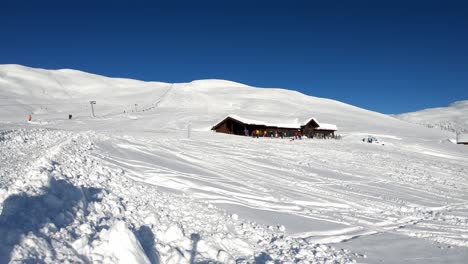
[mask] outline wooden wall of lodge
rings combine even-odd
[[[246,127],[249,131],[249,134],[252,135],[252,130],[260,130],[261,137],[266,129],[269,136],[271,131],[274,134],[276,131],[285,133],[287,137],[294,136],[294,132],[298,130],[297,128],[286,128],[269,126],[261,125],[245,125],[241,123],[237,122],[233,120],[228,119],[215,129],[216,132],[231,134],[240,135],[245,135],[244,130]],[[330,136],[334,136],[334,130],[318,130],[309,124],[309,125],[301,127],[300,131],[301,135],[310,137],[310,135],[318,136],[318,135],[327,137]]]

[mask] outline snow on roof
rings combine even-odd
[[[332,124],[322,124],[318,122],[315,118],[310,118],[304,123],[298,123],[297,121],[294,123],[273,123],[261,121],[250,119],[236,115],[231,114],[224,118],[223,121],[227,118],[232,118],[241,122],[247,125],[260,125],[272,127],[292,128],[296,128],[298,129],[303,125],[305,125],[312,121],[312,120],[320,126],[316,129],[328,130],[332,130],[336,131],[337,130],[337,126]]]
[[[319,127],[316,129],[325,130],[331,130],[335,131],[337,130],[337,126],[333,124],[331,124],[319,123]]]
[[[457,143],[468,143],[468,134],[459,134],[457,138]]]
[[[313,121],[317,124],[319,125],[319,124],[318,120],[313,117],[308,119],[303,123],[305,125],[311,122],[312,121]]]
[[[273,123],[255,120],[246,118],[230,114],[232,115],[228,115],[225,119],[229,117],[237,120],[245,124],[252,125],[261,125],[273,127],[277,127],[294,128],[300,128],[301,125],[298,123],[288,123],[290,124],[282,123]]]

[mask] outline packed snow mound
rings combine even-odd
[[[96,117],[121,124],[126,122],[125,130],[140,129],[151,130],[163,128],[168,129],[185,129],[190,123],[191,129],[208,131],[225,116],[237,115],[267,123],[287,124],[294,123],[314,117],[323,122],[337,125],[341,133],[350,134],[358,132],[377,134],[395,134],[395,136],[413,136],[417,133],[420,137],[430,140],[438,140],[449,136],[434,131],[422,128],[383,114],[363,109],[334,100],[308,96],[295,91],[275,88],[259,88],[224,80],[201,80],[184,83],[169,84],[158,82],[148,82],[126,79],[105,77],[73,70],[51,70],[37,69],[16,65],[0,65],[0,102],[2,109],[0,120],[11,122],[24,121],[29,114],[33,114],[33,122],[42,125],[62,122],[69,114],[82,119],[90,118],[91,112],[89,101],[93,100],[97,102],[95,108]],[[92,129],[101,129],[109,127],[103,125]]]
[[[446,107],[442,107],[426,109],[414,112],[395,115],[394,116],[399,119],[413,123],[420,124],[430,128],[440,128],[438,129],[459,133],[468,133],[468,100],[454,102]]]
[[[98,244],[94,249],[91,258],[92,262],[117,263],[125,264],[126,263],[132,263],[151,264],[141,245],[135,236],[127,227],[125,221],[117,221],[113,223],[110,229],[106,229],[100,232],[99,243],[94,244]]]

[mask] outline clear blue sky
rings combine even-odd
[[[454,101],[468,99],[468,5],[461,1],[374,1],[347,0],[295,1],[126,1],[52,1],[2,0],[0,8],[0,64],[12,63],[51,69],[71,68],[114,77],[125,77],[151,81],[180,82],[209,78],[226,79],[261,87],[278,87],[296,90],[310,95],[335,99],[361,107],[385,113],[398,113],[445,105]]]

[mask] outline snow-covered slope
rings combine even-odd
[[[356,260],[362,262],[465,263],[468,252],[468,147],[450,143],[451,132],[432,129],[332,100],[308,96],[291,90],[258,88],[222,80],[205,80],[173,84],[109,78],[72,70],[44,70],[15,65],[2,65],[0,69],[0,239],[0,258],[0,262],[147,263],[250,263],[287,262],[348,263]],[[209,128],[229,114],[272,123],[295,123],[314,117],[321,122],[337,124],[342,140],[294,140],[274,138],[257,139],[213,133]],[[385,146],[361,142],[362,136],[372,134],[385,142]],[[89,100],[96,100],[96,118],[90,117]],[[25,122],[32,111],[33,121]]]
[[[426,109],[414,112],[395,115],[393,116],[399,119],[413,123],[422,125],[431,128],[439,128],[439,129],[453,132],[466,133],[468,132],[468,100],[463,101],[458,101],[449,105],[448,107],[443,107]]]
[[[153,98],[159,98],[163,92],[169,88],[169,84],[153,82],[143,82],[129,79],[109,78],[73,70],[47,70],[30,68],[18,65],[0,65],[0,104],[2,108],[2,120],[22,120],[31,113],[38,115],[44,114],[50,117],[62,117],[70,113],[76,116],[88,116],[90,112],[89,101],[93,100],[97,101],[96,112],[101,115],[112,113],[116,111],[121,112],[125,110],[130,111],[135,108],[134,103],[140,103],[140,110],[149,107],[149,102],[153,103]]]

